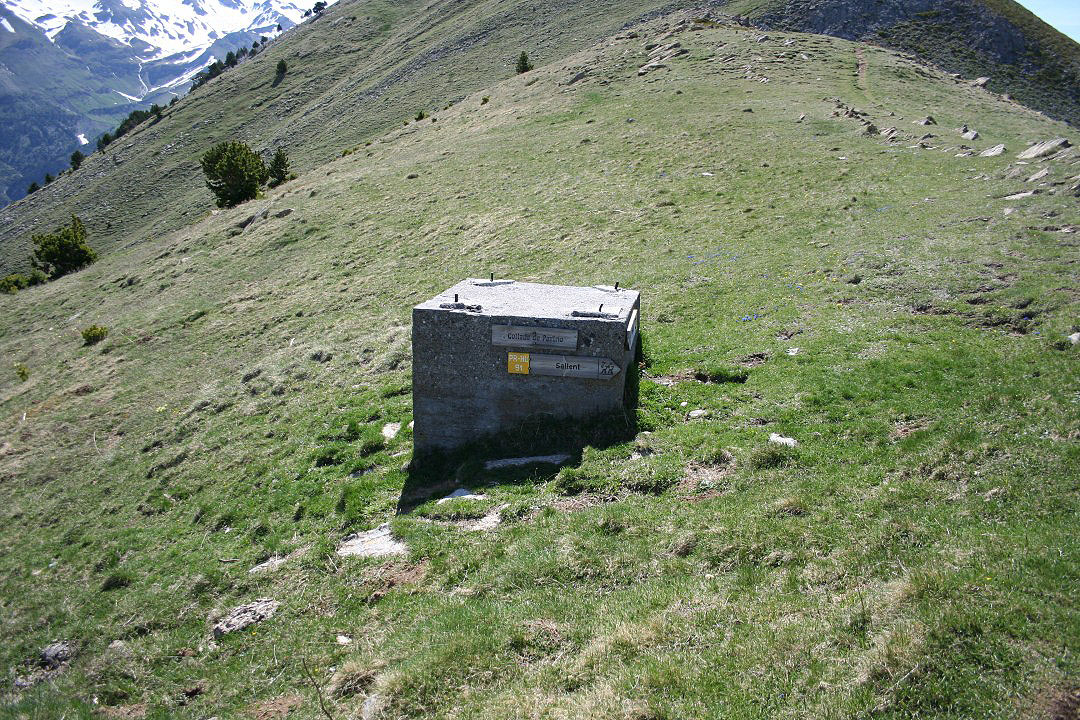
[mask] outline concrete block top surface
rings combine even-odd
[[[491,280],[470,278],[462,281],[431,299],[418,305],[413,309],[455,312],[492,317],[523,317],[543,319],[608,321],[626,323],[638,300],[639,292],[607,286],[580,287],[521,282],[510,280]]]

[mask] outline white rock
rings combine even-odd
[[[348,636],[340,634],[336,636],[336,642],[340,645],[348,645],[353,642],[352,638]]]
[[[384,438],[388,440],[393,440],[401,429],[401,423],[393,422],[391,423],[387,423],[382,427],[381,432]]]
[[[998,144],[979,153],[979,157],[994,157],[1003,154],[1007,149],[1004,144]]]
[[[960,136],[965,139],[970,141],[977,140],[980,136],[978,132],[974,130],[969,130]]]
[[[683,401],[681,402],[680,403],[680,407],[686,407],[688,406],[688,402],[687,401]]]
[[[790,356],[794,356],[800,353],[800,348],[798,347],[787,348],[786,354]]]
[[[1032,196],[1036,193],[1033,191],[1023,191],[1005,197],[1004,199],[1009,200],[1016,200],[1021,199]]]
[[[1068,336],[1068,340],[1074,345],[1080,344],[1080,332],[1076,332]]]
[[[782,436],[776,433],[771,433],[769,437],[769,442],[771,443],[783,445],[790,447],[795,447],[798,441],[793,438]]]
[[[1065,138],[1060,137],[1051,140],[1035,143],[1031,146],[1017,155],[1017,159],[1032,159],[1051,154],[1059,150],[1069,147],[1071,143]]]
[[[690,411],[687,416],[690,419],[697,419],[702,418],[708,416],[709,412],[704,409],[695,409],[697,410]]]
[[[414,421],[410,421],[407,427],[410,431],[413,430],[414,426]]]
[[[486,495],[474,493],[464,488],[458,488],[446,496],[437,500],[436,504],[442,504],[451,500],[460,498],[474,500],[481,500],[486,498]]]
[[[485,470],[519,466],[542,463],[545,464],[559,464],[566,461],[571,457],[567,454],[553,454],[551,455],[535,456],[489,460],[485,462],[484,466]]]
[[[288,558],[284,556],[274,556],[261,563],[258,564],[249,569],[249,574],[254,574],[274,570],[281,566]]]
[[[250,603],[236,607],[224,618],[213,626],[213,636],[218,640],[226,634],[244,629],[253,624],[269,618],[275,613],[279,605],[278,601],[268,598],[260,598]]]
[[[1026,182],[1034,182],[1041,179],[1045,177],[1049,174],[1049,168],[1044,168],[1027,178]]]
[[[345,538],[337,550],[338,555],[344,557],[354,556],[363,557],[380,557],[406,554],[408,549],[405,544],[393,538],[389,523],[384,523],[376,528],[368,531],[354,534]]]

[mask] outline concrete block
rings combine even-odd
[[[560,286],[502,280],[467,279],[413,309],[412,345],[413,361],[414,458],[420,458],[434,451],[449,451],[492,434],[514,431],[529,419],[585,418],[624,408],[628,376],[637,371],[634,365],[640,304],[639,292],[606,286],[584,287]]]

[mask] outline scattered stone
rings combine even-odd
[[[418,173],[413,172],[415,173],[411,173],[407,174],[406,179],[416,179],[419,177]]]
[[[249,569],[249,574],[257,574],[276,570],[287,562],[302,555],[308,551],[309,547],[304,547],[298,549],[287,555],[283,556],[273,556]]]
[[[1080,332],[1076,332],[1068,336],[1067,340],[1068,339],[1072,345],[1080,344]]]
[[[368,531],[353,534],[345,538],[337,550],[337,554],[342,557],[380,557],[406,554],[408,549],[405,544],[393,538],[389,523],[383,523],[376,528]]]
[[[913,121],[913,124],[922,125],[922,126],[935,125],[937,124],[935,119],[932,116],[928,115],[923,118],[919,120]]]
[[[769,443],[784,445],[788,447],[795,447],[797,444],[797,440],[793,438],[782,436],[776,433],[771,433],[769,437]]]
[[[1005,197],[1004,199],[1009,200],[1016,200],[1021,199],[1035,195],[1035,190],[1029,190],[1016,193]]]
[[[224,618],[213,626],[213,634],[215,639],[220,639],[226,634],[244,629],[255,623],[260,622],[273,616],[279,605],[278,601],[268,598],[260,598],[250,603],[239,606],[234,609]]]
[[[972,84],[976,87],[985,87],[991,78],[983,76],[975,79]]]
[[[1003,154],[1007,149],[1004,144],[998,144],[979,153],[979,157],[995,157]]]
[[[354,640],[349,636],[340,634],[336,636],[336,640],[337,644],[344,646],[351,644]]]
[[[697,409],[692,411],[687,414],[688,419],[698,419],[706,417],[710,414],[706,409]]]
[[[786,354],[790,356],[794,356],[799,354],[801,349],[798,347],[791,347],[786,350]]]
[[[805,120],[806,116],[805,114],[801,114],[796,122],[801,123]]]
[[[460,499],[479,500],[486,499],[486,495],[475,493],[464,488],[458,488],[449,494],[437,500],[436,504],[442,504],[454,499]]]
[[[60,641],[45,646],[40,652],[39,662],[42,667],[48,670],[55,670],[68,663],[75,656],[75,649],[71,644],[65,641]]]
[[[1034,143],[1027,149],[1018,154],[1017,158],[1022,160],[1039,158],[1053,153],[1071,146],[1071,143],[1065,138],[1060,137],[1055,139]]]
[[[587,71],[580,71],[572,77],[566,82],[566,85],[572,85],[584,79],[587,75]]]
[[[973,141],[978,139],[980,136],[978,132],[974,130],[970,130],[960,135],[966,140]]]
[[[484,469],[487,470],[509,467],[514,467],[533,464],[560,464],[571,458],[569,454],[552,454],[551,455],[535,456],[489,460],[484,463]]]
[[[293,212],[293,208],[286,208],[276,213],[275,213],[274,217],[279,218],[283,218],[287,216]]]
[[[762,35],[756,38],[756,42],[761,43],[768,41],[771,38],[767,35]]]
[[[317,349],[310,354],[310,359],[316,362],[323,363],[328,362],[332,359],[333,355],[330,351],[322,349]]]
[[[1049,168],[1044,168],[1027,178],[1026,182],[1028,183],[1037,181],[1045,177],[1049,174]]]
[[[885,137],[889,139],[894,139],[898,135],[898,131],[896,127],[889,127],[885,129],[880,131],[880,135]]]
[[[381,432],[382,436],[387,440],[393,440],[401,429],[401,422],[390,422],[392,423],[387,423],[382,427]]]

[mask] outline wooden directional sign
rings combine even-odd
[[[503,325],[492,325],[492,344],[498,346],[554,348],[574,351],[577,347],[578,331],[573,329]]]
[[[507,369],[510,374],[539,375],[607,380],[615,377],[622,369],[610,359],[606,358],[509,352],[507,358]]]

